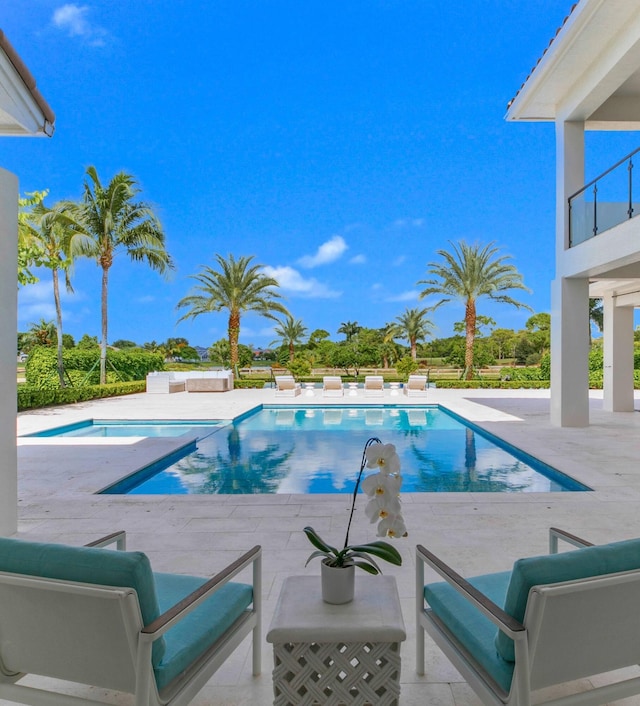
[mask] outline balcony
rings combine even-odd
[[[569,247],[573,247],[640,214],[640,201],[633,202],[633,178],[634,160],[640,160],[638,156],[639,147],[568,198],[569,212]]]

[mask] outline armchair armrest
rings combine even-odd
[[[432,568],[449,584],[477,608],[503,632],[510,638],[515,639],[524,634],[525,629],[524,625],[507,613],[484,594],[472,585],[445,563],[422,545],[417,545],[417,594],[423,610],[424,602],[423,594],[424,584],[424,563],[428,564]]]
[[[576,547],[581,548],[591,546],[595,546],[590,542],[558,528],[551,527],[549,531],[549,553],[552,554],[558,553],[558,540],[562,539],[566,542]]]
[[[260,594],[261,545],[256,545],[201,586],[168,610],[151,623],[142,629],[141,634],[149,636],[151,643],[167,631],[176,623],[193,610],[212,594],[250,564],[254,564],[253,588],[254,592],[254,609],[259,610]]]
[[[88,543],[84,546],[89,547],[105,547],[111,544],[116,543],[118,550],[126,550],[126,531],[122,530],[110,534],[101,538]]]

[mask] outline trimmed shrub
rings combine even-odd
[[[262,389],[265,385],[267,381],[263,379],[259,379],[250,379],[234,380],[234,389],[248,389],[253,388]]]
[[[164,359],[161,354],[135,349],[123,349],[125,350],[107,352],[107,382],[111,383],[138,380],[144,380],[149,372],[164,369]],[[57,369],[57,352],[55,348],[38,346],[31,351],[25,367],[25,377],[28,385],[35,388],[55,390],[60,386]],[[99,350],[76,348],[63,351],[63,360],[67,378],[73,386],[86,384],[90,385],[99,383]]]
[[[18,385],[17,403],[18,411],[21,411],[55,405],[59,405],[136,393],[146,391],[146,381],[134,381],[132,382],[121,382],[104,385],[86,385],[81,387],[50,389],[35,388],[28,385]]]
[[[439,380],[435,383],[437,388],[464,389],[541,389],[549,388],[549,381],[545,380],[531,380],[513,381],[478,379],[469,381],[461,380]]]

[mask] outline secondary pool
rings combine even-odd
[[[25,435],[27,437],[173,437],[191,433],[201,439],[216,430],[223,424],[228,423],[221,420],[119,420],[100,420],[91,419],[53,428],[47,430]]]
[[[164,459],[120,481],[101,492],[121,494],[202,494],[349,493],[353,491],[364,444],[372,436],[379,437],[383,443],[395,443],[402,464],[403,492],[543,492],[582,491],[590,489],[540,461],[437,406],[333,406],[262,406],[234,420],[182,451],[182,457]]]

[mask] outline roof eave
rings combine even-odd
[[[45,135],[51,137],[55,129],[55,114],[36,86],[36,82],[33,76],[13,47],[2,30],[0,28],[0,48],[15,71],[19,79],[26,89],[28,95],[41,117],[38,121],[39,125],[35,134]]]

